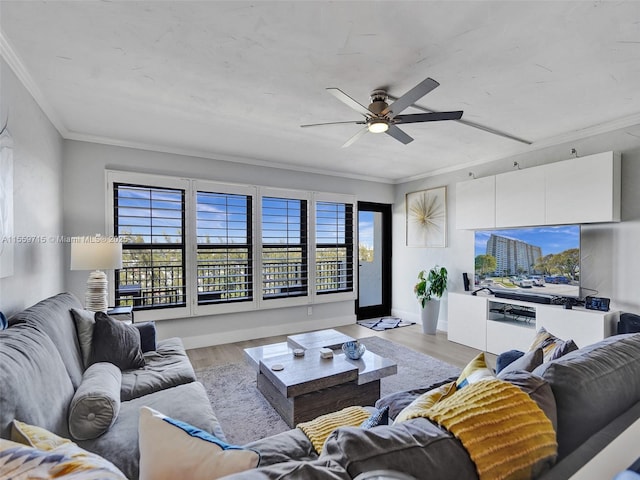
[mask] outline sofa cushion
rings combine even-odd
[[[260,467],[294,460],[305,461],[310,461],[318,459],[318,454],[315,450],[308,437],[298,427],[278,434],[251,442],[246,444],[245,447],[260,452]]]
[[[123,401],[117,418],[113,426],[102,435],[94,439],[77,442],[81,447],[96,453],[109,460],[115,465],[130,479],[138,479],[139,471],[139,460],[140,454],[138,432],[140,407],[147,406],[162,412],[171,417],[188,423],[206,431],[225,441],[224,435],[214,414],[203,386],[197,382],[190,383],[171,388],[128,401]]]
[[[640,400],[640,334],[626,334],[607,338],[538,367],[533,373],[549,382],[555,397],[558,414],[558,423],[557,434],[560,458],[566,456],[586,440]]]
[[[125,401],[167,388],[191,382],[196,381],[195,373],[180,339],[176,337],[159,341],[154,351],[144,353],[144,367],[139,369],[122,371],[121,400]]]
[[[31,424],[39,425],[62,436],[68,437],[67,417],[68,407],[74,394],[74,388],[58,350],[47,334],[30,324],[20,323],[0,332],[0,437],[9,438],[12,420],[18,419]]]
[[[110,362],[117,366],[122,370],[134,369],[144,367],[145,364],[141,349],[140,334],[138,330],[134,327],[114,319],[102,312],[95,313],[95,321],[90,359],[91,364],[99,362]]]
[[[331,460],[345,468],[350,476],[354,477],[363,472],[382,469],[399,471],[423,479],[427,471],[430,479],[446,480],[477,479],[476,468],[461,443],[449,433],[424,418],[416,418],[394,425],[383,425],[367,430],[356,427],[343,427],[336,430],[330,435],[319,458],[320,461]]]
[[[78,387],[82,379],[82,375],[85,369],[78,341],[75,325],[69,312],[73,308],[82,309],[82,305],[72,293],[62,293],[41,301],[34,305],[14,315],[9,321],[11,325],[22,323],[30,323],[48,335],[56,347],[58,351],[73,385],[74,389]]]
[[[141,407],[139,425],[140,463],[140,480],[173,480],[178,478],[186,480],[210,480],[257,467],[259,460],[259,453],[242,447],[229,445],[209,433],[196,428],[187,423],[176,420],[148,407]]]
[[[238,473],[225,477],[224,480],[272,480],[277,479],[282,480],[289,479],[312,480],[352,480],[352,478],[345,470],[342,466],[333,461],[329,460],[300,461],[295,460],[293,461],[288,461]]]
[[[85,440],[95,438],[107,431],[116,420],[120,407],[120,394],[121,372],[115,365],[105,362],[100,362],[92,365],[85,371],[82,382],[73,397],[69,410],[69,430],[72,437],[79,440]]]

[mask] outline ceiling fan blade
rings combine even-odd
[[[320,126],[327,125],[348,124],[362,124],[362,125],[366,124],[366,122],[362,120],[358,120],[356,121],[350,121],[330,122],[324,123],[308,124],[300,125],[301,128]]]
[[[362,105],[358,102],[339,89],[337,88],[327,88],[326,90],[339,100],[345,104],[359,113],[367,117],[371,116],[372,112],[370,112],[368,108]]]
[[[389,129],[385,132],[391,136],[405,145],[413,141],[413,138],[400,129],[394,125],[389,125]]]
[[[360,130],[342,145],[341,148],[345,148],[348,147],[354,143],[363,135],[368,132],[368,128],[366,127]]]
[[[438,86],[440,86],[438,82],[430,78],[427,78],[400,97],[397,100],[382,111],[380,115],[387,115],[388,113],[389,118],[393,118],[401,112]]]
[[[393,119],[399,124],[404,124],[411,123],[435,121],[448,120],[457,120],[461,118],[463,114],[463,111],[451,111],[449,112],[439,112],[427,113],[404,115],[398,115]]]

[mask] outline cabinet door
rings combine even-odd
[[[495,177],[491,176],[478,179],[456,183],[456,229],[476,229],[491,228],[495,227]]]
[[[601,312],[588,310],[581,308],[576,308],[568,310],[558,306],[541,306],[537,308],[536,328],[543,327],[552,334],[564,340],[572,339],[580,348],[597,342],[613,334],[619,317],[619,312]]]
[[[518,325],[511,323],[489,320],[487,322],[487,344],[486,351],[498,355],[509,350],[515,349],[527,352],[531,345],[535,336],[536,329],[525,325]]]
[[[545,170],[540,168],[525,169],[496,175],[496,227],[512,227],[538,225],[545,225]]]
[[[620,156],[611,152],[603,153],[550,164],[545,166],[546,200],[546,224],[588,223],[620,221]]]
[[[448,340],[470,346],[483,351],[486,349],[486,331],[487,299],[484,297],[479,297],[468,294],[455,293],[449,292],[448,297]]]

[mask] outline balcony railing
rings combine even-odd
[[[136,266],[120,268],[116,288],[116,306],[131,305],[138,310],[153,307],[163,307],[184,306],[186,302],[183,268],[179,266],[156,266],[150,267]],[[253,281],[250,265],[246,262],[213,265],[199,264],[197,272],[198,303],[202,304],[252,300],[253,295]],[[265,299],[283,296],[297,296],[306,294],[307,290],[306,266],[301,263],[279,262],[277,263],[264,263],[262,275],[262,293]],[[318,261],[316,267],[317,293],[329,293],[339,291],[351,291],[353,287],[353,273],[344,259],[339,261]]]

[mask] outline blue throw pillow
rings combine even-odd
[[[7,328],[8,326],[8,322],[6,317],[1,311],[0,313],[0,330],[3,330]]]
[[[156,350],[156,331],[155,322],[149,321],[150,322],[138,323],[132,325],[139,330],[141,343],[141,349],[142,353],[144,353]]]
[[[511,350],[504,352],[497,357],[496,362],[496,373],[498,373],[507,366],[524,355],[524,351],[514,350]]]
[[[376,409],[374,413],[359,426],[364,429],[369,429],[376,426],[381,425],[387,425],[389,422],[389,406],[386,406],[380,409]]]

